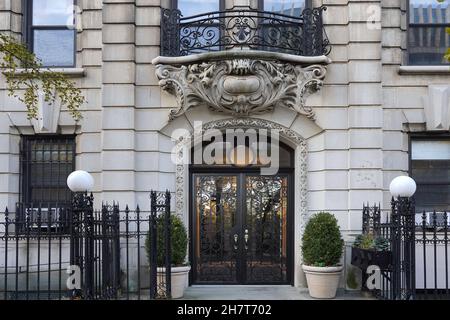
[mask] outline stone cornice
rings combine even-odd
[[[224,50],[226,51],[221,51],[197,54],[186,56],[172,57],[158,56],[152,60],[152,64],[156,65],[161,64],[177,66],[201,62],[204,61],[216,61],[234,59],[254,59],[258,60],[261,59],[266,60],[283,61],[288,63],[304,65],[321,64],[326,65],[332,63],[332,60],[325,55],[308,57],[276,52],[271,52],[252,50]]]
[[[441,66],[400,66],[398,70],[398,73],[402,75],[449,75],[450,73],[450,66],[447,66],[443,65]]]
[[[46,73],[55,72],[64,74],[66,77],[73,78],[81,78],[86,76],[86,72],[84,68],[42,68],[39,70],[43,73]],[[15,74],[18,77],[28,72],[26,69],[18,68],[17,67]],[[3,71],[6,72],[10,72],[7,70]]]

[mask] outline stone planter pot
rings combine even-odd
[[[189,266],[185,266],[181,267],[171,267],[171,291],[172,299],[178,299],[183,297],[188,282],[188,278],[189,272],[192,268]],[[166,268],[162,267],[157,269],[158,279],[165,279],[165,269]]]
[[[312,298],[323,299],[332,299],[336,297],[336,293],[339,283],[341,275],[343,270],[343,266],[329,267],[316,267],[303,265],[303,270],[305,273],[309,290],[309,293]]]

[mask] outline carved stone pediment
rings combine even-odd
[[[314,111],[309,107],[305,106],[305,100],[309,95],[318,91],[322,86],[326,71],[324,64],[317,63],[308,65],[278,59],[259,58],[254,56],[234,54],[225,59],[185,59],[187,63],[179,63],[176,57],[173,64],[156,62],[156,74],[160,81],[159,83],[162,88],[176,97],[177,103],[170,116],[171,120],[183,114],[191,108],[202,105],[206,106],[214,111],[236,116],[249,116],[269,112],[276,108],[283,107],[291,109],[314,120]]]

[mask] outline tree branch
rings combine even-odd
[[[16,98],[23,103],[24,103],[27,109],[27,114],[29,119],[36,119],[38,114],[38,104],[40,94],[43,94],[45,101],[51,105],[58,99],[62,106],[67,108],[76,122],[83,118],[79,109],[85,103],[85,99],[80,89],[76,88],[75,83],[71,81],[61,72],[57,72],[42,68],[42,64],[33,53],[29,52],[26,46],[10,36],[0,33],[0,68],[6,79],[8,95]],[[25,69],[19,75],[17,72],[18,67]]]

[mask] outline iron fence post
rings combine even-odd
[[[156,234],[157,230],[156,222],[157,208],[156,201],[157,203],[157,195],[155,191],[151,191],[150,195],[151,201],[151,210],[149,218],[149,238],[150,242],[149,255],[150,280],[150,299],[156,299],[157,295],[157,238]]]
[[[390,238],[392,254],[393,255],[391,279],[391,300],[397,300],[399,295],[398,287],[400,286],[400,238],[399,233],[400,223],[399,219],[400,213],[399,203],[393,198],[391,202],[392,211],[391,212],[391,223]]]
[[[165,274],[166,278],[165,280],[166,288],[165,286],[166,292],[166,296],[169,300],[171,297],[171,219],[170,206],[171,196],[170,191],[166,191],[165,196],[165,254],[165,270],[166,270]]]
[[[8,300],[8,250],[9,230],[9,212],[8,207],[6,207],[5,214],[5,235],[4,239],[5,244],[4,255],[4,300]]]
[[[413,198],[407,199],[404,207],[402,220],[403,224],[402,228],[403,234],[403,259],[402,263],[403,271],[405,274],[404,278],[405,282],[404,286],[405,286],[403,299],[408,300],[413,300],[415,297],[415,204]]]
[[[448,250],[448,242],[449,244],[448,237],[448,229],[449,223],[448,216],[447,212],[444,212],[444,236],[443,243],[445,248],[444,252],[445,262],[445,292],[446,296],[450,298],[449,293],[449,262],[448,255],[449,257]]]
[[[94,244],[94,234],[93,199],[92,192],[89,196],[86,191],[85,193],[75,193],[73,197],[72,206],[72,225],[70,247],[71,251],[70,256],[72,265],[76,265],[80,268],[81,274],[81,289],[84,299],[93,299],[94,297]],[[73,298],[79,297],[80,293],[76,288],[73,292]]]
[[[392,199],[391,245],[393,258],[392,284],[392,300],[410,300],[415,298],[415,211],[414,200],[406,197],[399,197],[396,199]]]
[[[102,292],[102,296],[107,296],[109,292],[110,288],[111,281],[110,276],[111,276],[109,272],[111,266],[109,246],[109,234],[110,230],[109,225],[109,211],[107,206],[103,204],[102,209],[101,225],[102,233],[102,244],[101,242],[102,250],[102,262],[101,260],[102,268],[101,272]]]
[[[88,199],[85,209],[84,216],[85,240],[85,279],[84,298],[90,300],[95,299],[94,282],[94,273],[95,269],[94,267],[95,261],[94,246],[95,248],[94,229],[94,222],[93,209],[91,199]]]
[[[114,295],[117,299],[121,286],[121,280],[120,257],[120,210],[118,205],[114,207],[113,212],[113,258],[115,263],[114,268]]]

